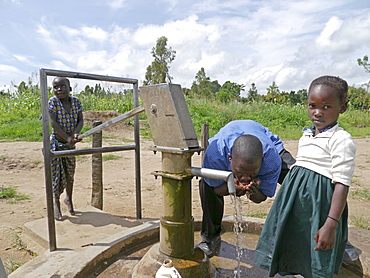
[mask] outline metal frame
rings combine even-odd
[[[54,213],[52,186],[51,159],[54,157],[67,156],[65,155],[72,156],[83,154],[101,153],[108,152],[130,150],[135,150],[135,169],[136,191],[136,215],[137,219],[141,219],[141,180],[140,157],[139,116],[137,115],[134,116],[134,137],[135,145],[119,146],[68,151],[68,154],[61,151],[51,152],[50,149],[50,130],[49,132],[50,123],[48,111],[48,103],[47,76],[54,76],[93,80],[132,84],[133,85],[134,99],[134,108],[138,107],[139,103],[138,80],[126,78],[92,74],[76,72],[48,69],[41,68],[39,72],[40,74],[40,83],[42,106],[42,121],[43,141],[44,159],[45,181],[47,208],[49,243],[50,252],[57,249],[56,242],[56,237]]]

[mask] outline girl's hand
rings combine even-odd
[[[314,237],[314,239],[317,244],[315,248],[314,249],[315,251],[322,250],[328,250],[334,248],[334,245],[336,237],[336,228],[337,224],[333,221],[331,221],[335,223],[331,223],[327,221],[329,220],[328,218],[326,223],[318,230]]]
[[[75,145],[75,141],[73,136],[68,136],[67,139],[67,143],[72,146]]]
[[[80,140],[79,138],[79,134],[77,133],[75,134],[74,135],[74,139],[76,143],[82,141],[82,137]]]

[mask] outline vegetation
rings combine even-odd
[[[249,211],[248,210],[246,216],[251,217],[266,219],[268,215],[268,211],[263,209],[258,208],[258,209],[253,210]]]
[[[272,82],[264,94],[259,94],[253,82],[244,96],[245,86],[229,81],[221,85],[207,76],[205,69],[202,67],[196,74],[191,88],[183,88],[189,109],[196,131],[199,137],[202,124],[208,123],[211,137],[229,121],[241,119],[251,119],[259,122],[284,139],[298,139],[301,135],[301,129],[310,124],[307,114],[307,89],[301,89],[288,92],[280,90],[276,82]],[[5,140],[42,141],[41,105],[39,88],[30,77],[27,83],[22,81],[18,86],[14,85],[14,92],[0,92],[0,139]],[[81,100],[85,111],[92,110],[114,110],[123,113],[133,109],[133,89],[125,89],[114,91],[110,88],[103,88],[99,83],[93,87],[87,86],[81,91],[73,94]],[[340,116],[340,124],[355,137],[363,137],[370,134],[370,98],[369,89],[370,81],[359,88],[350,87],[348,95],[349,105],[348,111]],[[171,82],[172,78],[169,73],[170,65],[175,58],[176,51],[167,46],[167,37],[160,37],[151,52],[154,60],[147,68],[143,85],[151,85],[166,82]],[[141,134],[146,137],[151,136],[144,112],[140,115],[141,123]],[[357,60],[358,65],[364,67],[365,71],[370,73],[370,66],[367,55],[362,58]],[[53,95],[49,87],[49,96]],[[84,127],[83,132],[87,131],[88,127]],[[133,119],[129,119],[129,123],[133,123]]]
[[[11,246],[16,250],[19,251],[27,253],[34,257],[38,256],[33,252],[28,249],[26,245],[22,240],[20,236],[23,231],[24,230],[20,227],[15,227],[17,228],[9,228],[11,229],[5,231],[5,236],[10,237],[13,239]],[[10,256],[6,258],[6,259],[3,263],[7,273],[9,274],[13,272],[18,268],[25,263],[25,261],[21,259],[17,258],[12,258],[14,257]]]
[[[356,216],[352,217],[350,217],[350,224],[360,228],[367,229],[365,230],[370,230],[370,223],[369,219],[361,216],[358,217]]]
[[[0,199],[3,199],[10,200],[10,202],[13,202],[21,200],[28,199],[28,196],[27,196],[23,194],[18,194],[15,188],[11,187],[6,188],[2,187],[0,189]]]
[[[255,93],[255,89],[251,88],[249,97],[240,97],[243,87],[229,81],[219,87],[208,78],[204,77],[204,73],[201,69],[198,80],[195,80],[191,89],[183,88],[191,116],[198,136],[200,136],[201,126],[205,123],[209,124],[210,136],[214,135],[219,129],[229,121],[241,119],[252,119],[268,127],[282,138],[287,139],[298,139],[301,135],[301,129],[310,124],[305,103],[307,96],[304,90],[287,94],[277,93],[276,85],[272,85],[268,93],[262,96]],[[0,139],[7,140],[42,141],[41,103],[38,85],[21,82],[14,94],[7,93],[0,96]],[[88,86],[83,91],[72,94],[80,99],[83,104],[85,111],[92,110],[113,110],[122,113],[133,109],[133,91],[125,89],[121,93],[103,89],[99,84],[92,88]],[[340,124],[355,137],[364,137],[370,134],[370,113],[359,99],[359,102],[350,101],[348,111],[340,116]],[[145,113],[140,114],[142,134],[148,138],[150,134],[146,120]],[[205,95],[202,95],[200,88],[206,84],[211,86]],[[361,98],[355,91],[364,93],[364,91],[351,87],[350,97],[354,94]],[[129,119],[129,123],[133,123],[133,119]],[[89,128],[84,127],[83,133]],[[215,94],[215,88],[220,88]]]
[[[365,201],[370,201],[370,191],[369,189],[361,188],[357,188],[353,190],[352,190],[349,192],[349,196],[350,198]]]
[[[120,156],[113,154],[105,154],[107,155],[103,155],[102,158],[103,161],[116,160],[121,158]]]
[[[154,59],[154,61],[148,66],[146,71],[144,85],[151,85],[163,83],[171,83],[172,78],[169,74],[170,63],[175,59],[176,52],[171,47],[167,48],[167,38],[163,36],[157,39],[156,47],[153,47],[151,53]]]

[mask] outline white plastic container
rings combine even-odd
[[[156,274],[155,278],[181,278],[181,276],[177,270],[173,265],[172,260],[168,259],[166,259],[158,270]]]

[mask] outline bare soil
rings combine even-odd
[[[19,236],[25,223],[47,217],[42,148],[42,142],[0,142],[0,189],[12,187],[16,189],[17,193],[27,195],[28,199],[16,201],[12,201],[8,199],[0,199],[0,256],[8,272],[16,267],[32,259],[33,255],[21,241]],[[103,162],[103,176],[104,190],[103,211],[128,219],[136,219],[136,203],[134,162],[134,151],[123,151],[102,155],[108,157],[114,154],[114,158]],[[142,217],[158,219],[161,215],[162,203],[162,194],[161,179],[155,179],[151,172],[161,169],[161,153],[154,154],[150,147],[154,144],[149,140],[141,137],[141,179]],[[73,199],[75,208],[83,207],[91,204],[92,175],[91,170],[91,155],[77,157],[77,164]],[[370,183],[368,179],[370,175],[370,138],[354,139],[357,146],[356,165],[351,191],[360,188],[370,189]],[[124,123],[118,123],[103,130],[103,146],[126,145],[133,145],[133,127]],[[349,198],[350,222],[357,218],[370,219],[370,202]],[[85,114],[85,123],[91,125],[94,120],[100,120],[104,122],[119,115],[112,111],[96,112],[88,110]],[[243,208],[244,214],[256,211],[268,213],[274,198],[271,198],[259,205],[250,202]],[[202,217],[198,188],[198,180],[193,177],[193,216]],[[286,148],[295,156],[298,142],[294,140],[283,140]],[[91,148],[91,136],[76,145],[78,149]],[[201,167],[201,156],[195,153],[192,159],[192,166]],[[225,205],[225,215],[233,214],[232,205]],[[67,208],[62,204],[62,213],[67,214]]]

